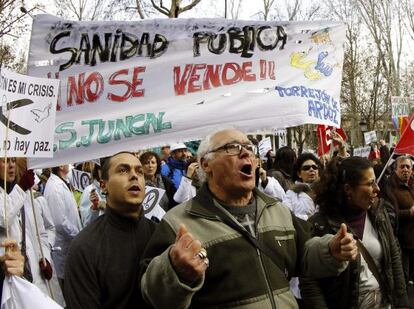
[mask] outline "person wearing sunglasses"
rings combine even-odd
[[[371,162],[367,158],[357,157],[351,157],[343,160],[333,159],[321,175],[321,180],[312,187],[316,195],[315,202],[319,207],[319,211],[307,220],[313,224],[313,236],[322,237],[327,234],[336,233],[345,222],[347,229],[352,235],[358,247],[359,255],[355,261],[351,261],[343,272],[337,276],[328,277],[314,281],[308,278],[300,278],[301,295],[307,308],[327,308],[344,309],[349,308],[368,309],[408,308],[408,300],[399,247],[395,238],[387,212],[382,199],[378,199],[379,189]]]
[[[289,280],[291,276],[301,273],[316,277],[336,275],[347,266],[345,260],[356,258],[356,248],[346,232],[319,238],[309,239],[309,224],[293,215],[280,201],[267,195],[256,188],[257,148],[245,134],[233,128],[227,128],[211,133],[201,143],[198,150],[199,165],[206,179],[194,198],[171,209],[159,224],[146,248],[141,289],[144,299],[155,308],[296,308],[296,301],[289,289]]]

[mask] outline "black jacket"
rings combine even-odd
[[[300,287],[302,296],[307,308],[331,308],[340,309],[357,308],[359,292],[359,276],[361,269],[361,262],[359,254],[357,260],[349,263],[349,265],[339,276],[320,279],[316,281],[305,278],[300,278]],[[368,214],[372,224],[377,233],[383,252],[383,260],[381,264],[380,272],[386,284],[386,289],[384,296],[389,303],[398,308],[403,307],[408,307],[408,299],[402,267],[399,245],[394,236],[388,216],[382,202],[370,208]],[[313,224],[313,236],[322,236],[326,234],[336,234],[341,224],[347,222],[338,215],[332,216],[318,212],[308,220]],[[348,231],[352,233],[352,231],[348,226]]]

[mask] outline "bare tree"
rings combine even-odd
[[[403,36],[403,31],[402,22],[403,17],[402,6],[399,1],[387,0],[357,0],[359,11],[376,45],[383,68],[383,73],[389,84],[391,95],[400,95],[400,66]]]
[[[115,8],[116,10],[116,1],[102,0],[55,0],[55,4],[58,9],[58,15],[66,18],[75,19],[81,21],[85,21],[90,20],[90,21],[102,19],[100,20],[109,19],[112,15]]]
[[[184,0],[171,0],[170,7],[168,8],[164,5],[163,0],[151,0],[151,2],[153,6],[157,11],[166,16],[170,18],[178,18],[179,15],[184,12],[190,10],[194,7],[202,1],[200,0],[191,0],[189,4],[182,6],[182,1]]]
[[[269,19],[269,16],[271,9],[273,6],[275,0],[263,0],[263,11],[259,12],[263,15],[263,20],[266,21]]]
[[[6,35],[13,37],[18,38],[18,32],[28,25],[24,23],[24,18],[29,15],[38,8],[35,6],[29,10],[23,7],[23,3],[16,0],[0,0],[0,38]]]

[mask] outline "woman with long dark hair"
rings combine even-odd
[[[313,224],[313,236],[322,236],[326,234],[335,234],[339,229],[342,223],[346,224],[348,232],[353,234],[360,253],[356,261],[350,262],[345,270],[337,276],[312,281],[303,277],[301,281],[301,293],[307,308],[333,308],[337,309],[346,308],[408,308],[407,293],[403,274],[399,249],[391,227],[390,221],[382,201],[377,197],[379,190],[371,163],[366,158],[353,157],[342,160],[336,158],[330,162],[321,177],[321,181],[314,186],[316,197],[315,201],[320,211],[308,220]]]

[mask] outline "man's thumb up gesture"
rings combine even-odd
[[[357,245],[356,244],[356,240],[353,239],[353,235],[347,232],[347,228],[346,224],[342,223],[339,230],[329,243],[329,247],[331,255],[340,261],[352,261],[356,260],[358,253]]]

